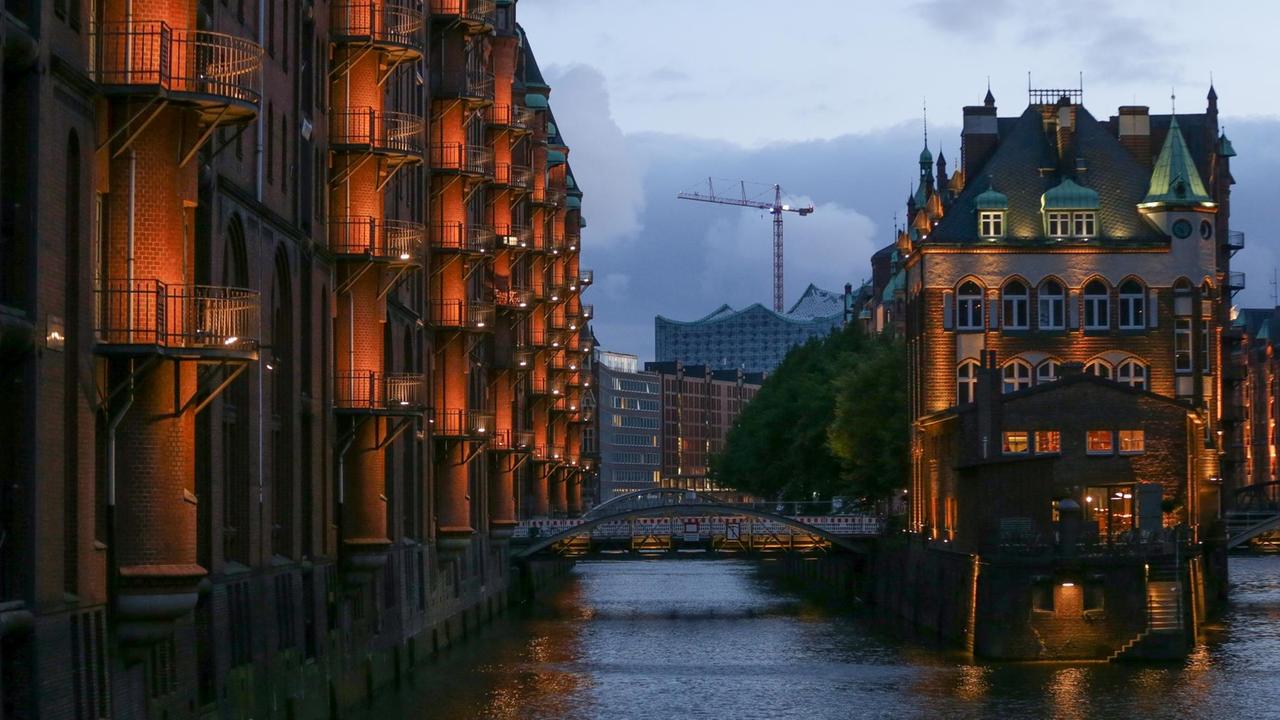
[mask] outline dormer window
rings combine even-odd
[[[979,215],[980,229],[980,234],[983,238],[994,239],[1003,237],[1004,233],[1004,211],[981,211]]]
[[[1048,236],[1058,238],[1070,236],[1070,213],[1066,212],[1050,212],[1047,214],[1048,226]]]
[[[1092,211],[1080,211],[1073,213],[1073,234],[1075,237],[1088,238],[1096,235],[1096,213]]]
[[[1058,185],[1044,193],[1041,199],[1042,210],[1044,214],[1046,236],[1055,239],[1072,238],[1088,239],[1097,236],[1097,212],[1099,208],[1098,194],[1093,190],[1082,186],[1067,177]]]

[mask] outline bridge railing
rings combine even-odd
[[[736,531],[743,534],[783,534],[803,531],[785,523],[757,518],[720,515],[682,515],[678,517],[639,517],[601,523],[589,531],[592,538],[606,540],[627,539],[636,534],[672,535],[680,537],[689,535],[692,528],[700,541],[731,535],[730,526],[737,526]],[[842,516],[789,516],[790,519],[836,536],[851,537],[873,537],[882,533],[885,525],[882,518],[869,515],[846,515]],[[520,521],[513,536],[515,540],[545,538],[563,533],[589,521],[582,518],[568,519],[536,519]]]

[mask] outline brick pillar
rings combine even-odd
[[[558,468],[552,473],[549,483],[549,494],[548,500],[549,510],[552,515],[563,515],[567,509],[566,476],[566,472],[564,468]]]
[[[355,439],[343,459],[345,492],[343,511],[343,544],[350,552],[381,551],[391,543],[387,536],[385,489],[385,452],[377,447],[381,418],[370,418],[357,427]]]
[[[530,502],[529,515],[533,517],[547,517],[549,513],[549,473],[545,466],[535,466],[531,475]]]
[[[437,539],[439,548],[445,552],[457,552],[468,548],[474,530],[471,526],[470,513],[468,466],[465,461],[468,443],[463,441],[450,442],[447,452],[443,454],[442,464],[436,475]]]
[[[489,503],[490,535],[501,540],[510,537],[517,520],[516,515],[514,471],[509,468],[514,464],[510,457],[499,458],[495,467],[491,469],[490,477],[491,481]]]
[[[569,516],[578,516],[582,514],[582,502],[581,483],[582,475],[580,471],[575,468],[570,472],[566,472],[567,494],[567,504]]]

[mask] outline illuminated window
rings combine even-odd
[[[1025,329],[1029,328],[1028,311],[1028,289],[1024,284],[1018,281],[1012,281],[1004,287],[1002,295],[1003,304],[1002,315],[1003,328],[1011,329]]]
[[[1108,329],[1110,325],[1109,308],[1109,297],[1106,285],[1099,280],[1093,280],[1084,287],[1084,326],[1086,330],[1101,330]]]
[[[1096,235],[1096,213],[1091,211],[1086,212],[1075,212],[1073,215],[1073,223],[1074,221],[1073,234],[1077,237],[1088,238]]]
[[[1004,233],[1003,224],[1003,217],[1004,213],[1001,211],[983,211],[979,213],[980,225],[980,235],[985,238],[995,238],[1002,237]]]
[[[1146,299],[1142,286],[1134,280],[1128,280],[1119,287],[1120,328],[1125,329],[1140,329],[1145,327],[1145,309]]]
[[[1037,384],[1043,384],[1053,382],[1057,380],[1059,376],[1060,365],[1058,361],[1054,360],[1045,360],[1038,365],[1036,369],[1036,380]]]
[[[1085,365],[1085,372],[1089,373],[1108,380],[1113,378],[1113,371],[1110,364],[1102,360],[1094,360]]]
[[[1004,454],[1026,454],[1029,450],[1029,440],[1028,433],[1024,431],[1003,432],[1003,441],[1002,450]]]
[[[978,363],[972,360],[968,360],[961,363],[957,368],[957,405],[970,403],[974,401],[979,369]]]
[[[983,298],[981,289],[976,283],[969,281],[960,286],[957,295],[957,327],[961,329],[974,330],[979,330],[983,328]]]
[[[1056,454],[1061,452],[1061,440],[1059,431],[1037,431],[1035,434],[1035,450],[1037,454]]]
[[[1212,373],[1211,361],[1210,344],[1209,340],[1210,336],[1209,320],[1206,317],[1201,323],[1200,344],[1198,350],[1201,358],[1202,372],[1207,373]]]
[[[1175,318],[1174,334],[1175,372],[1190,372],[1193,366],[1192,355],[1191,322],[1190,318]]]
[[[1118,366],[1116,377],[1117,382],[1139,389],[1147,389],[1147,367],[1137,360],[1130,359],[1124,361]]]
[[[1087,453],[1093,455],[1110,455],[1114,453],[1114,448],[1113,433],[1109,430],[1091,430],[1087,431],[1086,444]]]
[[[1065,294],[1063,286],[1055,280],[1048,280],[1038,290],[1038,318],[1039,328],[1043,330],[1059,330],[1065,328],[1064,300]]]
[[[1119,453],[1124,454],[1138,454],[1145,451],[1145,434],[1143,430],[1118,430]]]
[[[1048,225],[1048,235],[1051,237],[1062,238],[1070,235],[1070,213],[1066,212],[1049,212],[1047,217]]]
[[[1031,367],[1027,362],[1020,360],[1012,360],[1002,368],[1003,386],[1003,393],[1013,392],[1031,387],[1031,380],[1032,374]]]

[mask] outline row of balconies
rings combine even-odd
[[[461,22],[470,29],[479,30],[489,28],[493,24],[496,11],[496,0],[431,0],[430,6],[432,15],[442,19]]]
[[[425,226],[418,222],[363,216],[334,217],[329,223],[329,247],[336,255],[355,255],[390,261],[411,261],[419,258]],[[533,247],[533,231],[527,226],[507,225],[503,226],[473,225],[459,223],[434,223],[430,230],[430,244],[433,250],[481,255],[508,249],[521,249],[558,255],[564,251],[563,240],[556,237],[544,238],[543,247]],[[562,283],[556,283],[556,287],[572,292],[593,282],[593,271],[584,270]]]
[[[363,2],[344,2],[331,5],[331,31],[335,43],[365,46],[370,45],[405,59],[419,58],[424,48],[423,33],[425,19],[420,9],[411,6],[389,2],[375,2],[367,0]]]

